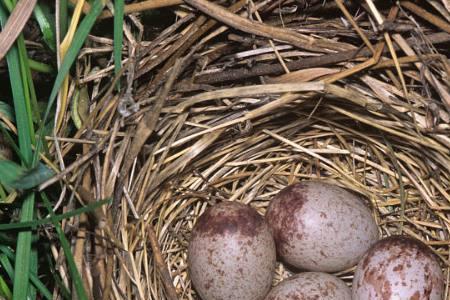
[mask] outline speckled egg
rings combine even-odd
[[[283,281],[269,292],[265,299],[266,300],[315,300],[313,299],[322,300],[351,300],[351,290],[342,280],[330,274],[318,272],[305,272],[293,276]]]
[[[189,273],[195,289],[203,300],[226,300],[230,299],[255,300],[263,299],[270,290],[276,261],[276,254],[275,245],[272,234],[264,218],[249,206],[236,202],[223,202],[206,210],[199,218],[193,230],[188,249],[188,255]]]
[[[353,300],[374,300],[397,299],[401,300],[405,299],[412,300],[439,300],[443,299],[444,291],[444,277],[439,264],[435,256],[427,246],[418,240],[409,237],[399,236],[394,236],[384,239],[375,244],[364,256],[358,265],[354,277],[352,290]]]
[[[364,203],[360,197],[337,186],[318,181],[308,181],[291,185],[280,191],[272,200],[266,214],[266,218],[273,232],[279,257],[286,263],[297,268],[310,271],[331,272],[341,271],[356,265],[363,255],[379,238],[378,228],[369,208]]]

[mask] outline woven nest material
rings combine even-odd
[[[154,205],[157,235],[177,289],[185,299],[196,299],[187,271],[187,249],[190,233],[196,220],[208,206],[221,201],[237,201],[248,204],[263,214],[273,196],[286,185],[303,180],[318,179],[333,183],[367,197],[373,206],[373,212],[383,236],[395,234],[407,234],[423,241],[441,258],[442,266],[447,268],[449,253],[449,227],[448,212],[450,198],[448,194],[450,174],[445,152],[432,137],[425,143],[418,143],[416,133],[411,134],[395,118],[379,115],[375,118],[372,113],[359,106],[338,103],[324,95],[292,102],[288,107],[284,107],[261,119],[241,123],[224,131],[221,135],[205,136],[203,143],[211,143],[204,152],[209,153],[198,160],[190,161],[182,175],[177,176],[156,193]],[[156,298],[163,299],[159,279],[152,283]],[[277,270],[276,281],[289,274],[281,265]],[[345,278],[351,278],[352,270],[340,274]],[[157,271],[154,267],[150,272],[157,278]],[[184,148],[188,151],[195,151],[196,146]]]
[[[270,2],[236,1],[227,8],[235,14],[222,18],[225,8],[207,7],[203,0],[187,0],[188,6],[173,8],[181,18],[150,41],[138,41],[128,38],[127,88],[125,93],[112,95],[114,83],[103,79],[114,69],[89,70],[90,63],[96,59],[92,51],[109,48],[109,41],[94,37],[80,55],[78,83],[93,86],[90,115],[73,139],[62,145],[63,154],[69,153],[73,142],[81,137],[89,140],[84,147],[84,157],[65,170],[66,174],[92,157],[92,184],[86,173],[76,171],[71,181],[81,183],[85,190],[93,190],[93,200],[113,196],[114,204],[105,212],[114,222],[94,229],[114,242],[114,254],[106,251],[110,245],[98,238],[103,247],[78,252],[92,254],[104,265],[99,282],[111,299],[198,299],[189,277],[187,262],[187,248],[191,232],[197,218],[210,206],[222,201],[237,201],[251,205],[263,216],[272,196],[289,184],[310,179],[327,181],[366,197],[383,237],[395,234],[405,234],[423,241],[438,255],[445,274],[449,277],[450,225],[450,132],[449,51],[450,31],[443,6],[436,1],[423,7],[432,15],[425,15],[416,4],[406,1],[396,3],[377,1],[375,8],[353,1],[344,1],[354,16],[348,15],[341,1],[297,1],[304,6],[303,15],[291,10],[290,1]],[[274,284],[291,274],[280,264],[277,268]],[[351,284],[353,269],[337,274]],[[389,21],[376,27],[377,13]],[[263,17],[262,23],[256,21],[258,9]],[[205,14],[196,17],[193,7]]]

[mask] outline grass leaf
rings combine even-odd
[[[36,187],[43,182],[55,175],[55,172],[43,164],[39,163],[37,167],[33,168],[34,169],[26,170],[21,176],[11,183],[12,187],[17,189],[24,190]]]
[[[31,130],[28,116],[27,105],[27,99],[25,99],[25,92],[23,88],[23,80],[21,72],[19,53],[17,47],[12,46],[6,57],[7,59],[8,68],[14,102],[15,115],[18,131],[19,146],[24,157],[24,163],[28,165],[31,161],[32,150],[31,145],[31,135],[30,137]],[[3,27],[7,19],[5,10],[0,5],[0,22]]]
[[[46,166],[42,164],[38,164],[38,166],[34,168],[28,170],[21,166],[11,161],[7,160],[0,160],[0,182],[5,185],[19,190],[24,190],[32,188],[36,186],[54,176],[54,171],[50,169]]]
[[[59,36],[61,41],[66,34],[68,29],[68,1],[66,0],[60,0],[59,3]]]
[[[4,185],[8,186],[10,185],[16,180],[25,174],[26,170],[25,168],[11,161],[7,160],[0,160],[0,182]]]
[[[124,0],[115,0],[114,3],[114,40],[113,44],[114,68],[115,74],[117,75],[121,68],[122,53],[123,35],[123,29],[124,7]],[[116,87],[120,88],[120,82],[118,82]]]
[[[73,41],[65,56],[55,80],[47,105],[47,107],[41,124],[41,128],[44,127],[54,103],[59,90],[66,76],[69,72],[72,65],[75,61],[79,51],[84,43],[86,38],[94,24],[97,18],[103,10],[104,4],[103,0],[96,0],[88,14],[82,20],[77,31],[74,36]],[[37,161],[39,152],[43,138],[43,131],[41,130],[37,146],[37,150],[35,154],[34,161]]]
[[[23,231],[18,234],[18,237],[16,255],[17,258],[15,262],[15,274],[13,282],[13,299],[22,300],[27,298],[29,287],[31,252],[32,231]],[[20,218],[21,222],[28,222],[33,219],[35,194],[31,192],[24,200],[21,210],[21,214]]]
[[[54,17],[50,13],[50,9],[46,3],[40,3],[38,2],[34,9],[34,16],[41,30],[43,38],[48,47],[54,52],[56,51],[56,36],[55,31]]]
[[[105,199],[95,202],[96,203],[91,203],[85,206],[62,214],[57,215],[53,214],[53,216],[42,219],[35,220],[26,222],[13,223],[7,224],[0,224],[0,231],[15,229],[34,229],[41,225],[48,224],[61,221],[61,220],[66,219],[85,213],[91,212],[103,205],[110,203],[110,199]]]
[[[28,59],[28,63],[30,68],[31,69],[38,72],[45,73],[53,73],[54,71],[54,70],[50,65],[40,62],[30,59]]]
[[[34,136],[34,132],[32,127],[30,109],[30,100],[28,96],[28,91],[24,90],[24,86],[29,83],[26,74],[30,74],[29,69],[25,71],[27,59],[26,54],[20,54],[16,45],[13,45],[10,49],[6,56],[13,98],[16,121],[20,152],[23,159],[22,164],[29,167],[32,159],[32,141]],[[31,255],[31,243],[33,235],[32,231],[23,231],[18,234],[16,253],[16,257],[20,258],[15,261],[15,273],[13,281],[13,299],[21,300],[26,299],[29,291],[29,283],[30,273],[36,273],[36,270],[30,269]],[[34,193],[25,195],[20,212],[20,222],[27,222],[33,220],[34,210]],[[0,4],[0,25],[4,28],[7,18],[7,13]]]
[[[56,269],[54,260],[50,253],[48,253],[45,257],[46,260],[50,270],[51,270],[51,274],[55,284],[55,289],[57,289],[63,299],[71,300],[72,298],[68,289],[61,278],[57,275],[58,273],[57,269]]]
[[[12,280],[14,277],[14,271],[9,259],[7,255],[3,253],[1,254],[0,255],[0,263],[7,274]],[[15,256],[11,257],[14,258],[14,257]]]
[[[14,270],[10,262],[10,260],[14,262],[15,258],[14,254],[8,247],[1,245],[0,247],[0,251],[3,252],[0,256],[0,262],[10,278],[14,278]],[[52,299],[52,295],[51,293],[42,282],[35,274],[30,274],[30,279],[33,284],[44,298],[50,300]]]
[[[0,296],[8,300],[11,299],[12,299],[12,293],[11,291],[4,280],[3,277],[0,277]]]
[[[84,286],[73,256],[70,245],[61,227],[57,218],[53,212],[50,202],[47,197],[45,193],[41,193],[42,198],[45,206],[49,212],[51,221],[55,227],[56,231],[65,255],[72,280],[74,286],[76,291],[76,299],[84,300],[88,299]],[[96,202],[91,204],[97,204],[100,202]]]

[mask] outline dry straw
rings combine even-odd
[[[186,5],[170,8],[180,16],[175,23],[148,41],[135,40],[130,26],[141,25],[136,17],[125,27],[127,59],[123,71],[135,75],[129,83],[133,88],[133,101],[141,107],[135,112],[127,107],[122,94],[114,95],[109,78],[113,66],[90,71],[90,62],[107,54],[110,40],[92,37],[78,62],[79,82],[90,87],[91,112],[76,134],[59,140],[62,158],[80,156],[54,179],[41,185],[41,189],[60,178],[82,203],[113,196],[113,205],[95,214],[86,229],[80,219],[71,219],[65,225],[90,234],[76,236],[77,252],[86,286],[93,298],[116,299],[197,299],[189,278],[186,253],[191,231],[197,218],[209,206],[222,201],[237,201],[248,204],[264,215],[271,198],[286,185],[303,180],[318,179],[333,183],[366,197],[383,235],[406,234],[422,240],[437,254],[447,277],[450,251],[450,147],[449,40],[449,12],[436,0],[419,7],[412,2],[328,1],[235,2],[229,9],[203,0],[188,0]],[[275,283],[290,273],[280,265],[277,270]],[[350,283],[353,269],[338,274]],[[422,19],[421,8],[427,11],[426,20]],[[167,6],[178,2],[168,1]]]

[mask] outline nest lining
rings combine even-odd
[[[239,132],[239,128],[230,129],[206,149],[207,155],[189,163],[181,174],[177,174],[158,192],[154,221],[160,244],[179,294],[188,299],[195,299],[195,291],[191,285],[187,268],[187,249],[190,233],[199,215],[209,206],[221,201],[238,201],[250,205],[263,215],[272,197],[285,186],[298,181],[316,179],[333,183],[365,197],[371,207],[383,237],[395,234],[406,234],[426,242],[440,258],[443,267],[447,270],[449,253],[448,242],[448,219],[446,211],[450,208],[448,194],[450,173],[442,168],[436,169],[440,164],[433,150],[427,149],[406,138],[402,139],[336,113],[328,104],[329,100],[323,99],[307,105],[301,103],[281,109],[279,113],[250,124],[250,129]],[[278,265],[274,284],[291,274],[290,270]],[[352,269],[338,274],[348,282],[352,279]],[[160,283],[156,280],[153,287],[161,293]],[[158,272],[154,267],[150,272]]]
[[[279,2],[257,2],[254,7],[244,0],[231,3],[229,9],[235,11],[234,24],[217,22],[218,7],[202,13],[194,10],[202,0],[188,0],[192,10],[187,11],[186,5],[171,7],[180,17],[151,41],[135,39],[128,27],[125,44],[127,90],[132,91],[132,98],[112,94],[114,83],[109,80],[113,66],[98,71],[90,69],[99,57],[108,60],[108,53],[98,49],[110,46],[111,40],[91,36],[78,62],[77,83],[92,88],[91,99],[92,110],[85,124],[75,135],[73,141],[84,139],[101,149],[83,148],[83,157],[93,165],[73,168],[72,182],[81,182],[86,191],[92,190],[91,199],[114,197],[115,205],[103,211],[113,215],[110,233],[102,228],[95,228],[96,234],[114,239],[114,253],[110,255],[108,242],[97,238],[95,251],[88,247],[76,257],[94,255],[104,267],[99,276],[104,279],[99,288],[87,280],[86,284],[93,289],[110,289],[109,296],[114,299],[175,299],[167,295],[167,284],[173,285],[181,299],[196,299],[187,270],[187,249],[190,233],[199,215],[209,206],[221,201],[239,201],[250,205],[263,215],[271,198],[282,188],[293,182],[315,179],[331,182],[367,198],[383,236],[402,233],[423,240],[439,257],[442,266],[448,277],[449,242],[450,162],[448,67],[450,33],[446,11],[435,1],[423,5],[433,16],[423,21],[416,4],[408,1],[375,3],[375,9],[350,0],[344,3],[363,34],[358,33],[338,6],[341,1],[300,1],[301,12],[273,13]],[[253,21],[257,7],[264,25],[277,26],[276,36],[267,37],[267,27],[259,25],[252,34],[237,15]],[[374,23],[373,13],[382,14],[393,27],[384,31]],[[382,44],[379,61],[373,61],[374,54],[362,40],[365,35],[375,50]],[[62,156],[73,153],[75,142],[61,142]],[[281,265],[277,269],[274,284],[291,273]],[[139,111],[126,108],[123,98],[140,105]],[[350,283],[354,271],[348,270],[337,275]],[[314,47],[305,49],[299,40],[315,39]],[[132,23],[140,30],[139,18],[132,17]],[[390,46],[384,37],[385,33],[395,40]],[[94,269],[84,266],[84,270],[88,275]],[[78,226],[77,220],[68,223]]]

